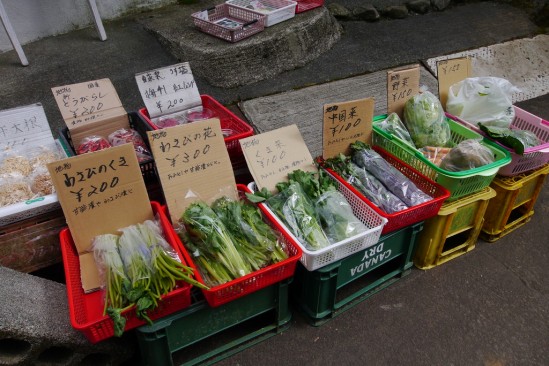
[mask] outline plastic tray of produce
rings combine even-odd
[[[328,172],[340,183],[344,185],[361,199],[375,210],[380,216],[384,217],[388,220],[382,231],[382,235],[389,233],[424,220],[437,215],[440,208],[446,199],[450,196],[450,192],[446,189],[433,181],[390,153],[375,145],[373,149],[383,157],[388,162],[408,178],[422,191],[431,197],[431,200],[395,213],[388,213],[376,206],[361,193],[333,170],[328,168],[323,168]]]
[[[268,223],[273,229],[281,234],[282,245],[289,258],[273,264],[223,284],[211,287],[209,290],[203,289],[202,292],[208,303],[211,307],[216,307],[276,283],[293,276],[298,261],[301,256],[302,252],[295,239],[282,228],[277,221],[273,219],[261,205],[258,205],[264,216],[264,221]],[[198,281],[206,285],[203,277],[184,244],[173,229],[170,233],[179,245],[187,263],[195,269],[195,276]],[[236,185],[241,199],[245,199],[245,194],[251,191],[244,185]]]
[[[494,162],[476,168],[455,172],[446,170],[441,168],[429,160],[422,152],[406,143],[401,139],[380,129],[377,125],[386,119],[386,115],[374,117],[373,126],[373,144],[381,147],[402,160],[426,176],[430,178],[450,191],[450,196],[447,200],[453,200],[478,191],[489,185],[500,169],[511,162],[511,157],[508,151],[498,145],[450,118],[445,118],[450,128],[452,141],[457,144],[467,139],[475,139],[491,151],[494,157]]]
[[[510,129],[515,129],[526,130],[534,133],[542,143],[539,145],[525,149],[523,155],[515,153],[513,149],[507,147],[500,143],[495,141],[500,147],[509,151],[511,158],[511,163],[501,168],[498,172],[499,175],[510,176],[516,175],[527,171],[536,169],[549,162],[549,122],[526,111],[514,105],[515,116],[510,125]],[[460,123],[474,131],[486,137],[485,133],[481,131],[479,127],[458,117],[448,114],[448,117]]]
[[[95,343],[114,336],[114,323],[108,315],[103,314],[104,305],[104,291],[100,290],[89,293],[85,293],[82,289],[79,258],[74,242],[69,229],[65,227],[60,234],[60,242],[66,281],[70,319],[72,326],[84,334],[90,342]],[[156,309],[148,315],[153,321],[167,315],[188,307],[191,302],[191,285],[183,281],[178,281],[178,287],[162,297]],[[166,241],[175,249],[182,263],[187,264],[177,244],[169,234],[173,228],[157,202],[150,202],[154,213],[159,217]],[[121,313],[127,319],[125,330],[126,331],[147,323],[136,317],[135,306]]]
[[[309,250],[291,231],[275,213],[271,210],[267,204],[261,203],[259,204],[293,239],[300,247],[303,253],[300,260],[303,265],[307,270],[312,271],[332,263],[373,245],[377,242],[388,219],[383,217],[359,197],[343,183],[331,176],[329,177],[335,181],[338,191],[342,193],[349,203],[352,209],[354,214],[368,229],[361,233],[318,250]],[[255,183],[253,182],[248,185],[251,191],[256,191]]]

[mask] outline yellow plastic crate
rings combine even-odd
[[[492,243],[529,222],[534,213],[533,209],[546,178],[549,173],[549,164],[543,167],[532,171],[509,177],[497,176],[490,185],[496,192],[496,197],[490,201],[486,212],[485,219],[480,236],[481,239]]]
[[[423,231],[419,234],[414,261],[415,266],[421,269],[429,269],[453,259],[474,249],[482,227],[486,210],[489,202],[497,194],[492,188],[486,187],[480,191],[447,203],[443,204],[437,216],[425,221]]]

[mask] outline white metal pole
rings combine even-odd
[[[107,38],[105,30],[103,26],[101,18],[97,7],[96,0],[89,0],[89,5],[91,10],[93,14],[95,24],[100,36],[101,41],[105,41]]]
[[[27,66],[29,63],[19,42],[16,35],[14,30],[10,22],[4,7],[2,1],[0,0],[0,16],[1,20],[11,42],[13,47],[17,53],[23,66]]]

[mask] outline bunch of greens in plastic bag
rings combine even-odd
[[[277,184],[278,193],[273,195],[265,189],[248,197],[257,202],[264,201],[289,228],[292,233],[303,243],[308,250],[318,250],[366,231],[368,229],[354,214],[350,205],[344,196],[338,191],[331,178],[327,176],[325,172],[321,171],[317,173],[296,170],[288,174],[288,182],[282,182]]]
[[[350,157],[340,154],[339,156],[328,159],[324,162],[325,166],[333,170],[366,197],[375,205],[387,213],[393,213],[407,209],[408,207],[405,203],[386,188],[381,182],[365,169],[353,163]]]
[[[478,140],[468,139],[461,142],[455,147],[450,150],[441,161],[440,168],[449,171],[455,171],[453,172],[469,170],[495,162],[495,158],[491,150],[485,146],[483,146]]]
[[[403,112],[405,125],[409,132],[416,147],[421,148],[425,146],[450,146],[452,143],[450,128],[445,118],[445,114],[441,104],[437,97],[428,91],[425,91],[412,97],[406,101]]]
[[[148,312],[156,308],[161,297],[176,288],[178,281],[184,281],[196,286],[203,286],[192,278],[192,269],[182,264],[175,251],[164,239],[160,228],[156,222],[148,220],[141,224],[134,225],[121,229],[122,235],[105,234],[94,237],[93,246],[94,256],[104,277],[105,287],[104,314],[108,314],[114,322],[115,336],[122,336],[127,319],[121,314],[135,305],[137,317],[152,325]]]
[[[432,199],[431,197],[419,189],[415,184],[396,168],[390,164],[380,155],[363,142],[358,141],[350,145],[353,152],[352,157],[352,161],[357,165],[367,170],[385,186],[390,191],[405,203],[409,207],[421,204]]]
[[[285,260],[288,256],[284,249],[280,235],[264,221],[261,213],[258,208],[242,200],[234,200],[227,197],[220,197],[211,206],[199,201],[192,204],[186,209],[180,220],[186,229],[186,233],[182,231],[178,232],[185,245],[194,259],[205,281],[212,286],[220,285],[275,263]]]
[[[416,147],[411,137],[409,132],[406,127],[401,120],[397,113],[390,113],[385,120],[378,124],[376,124],[377,127],[386,132],[391,134],[407,143],[411,146],[415,148]]]
[[[522,155],[525,149],[537,146],[543,143],[537,136],[536,134],[528,130],[512,129],[494,126],[487,126],[481,123],[478,123],[479,128],[491,138],[514,150],[518,154]]]

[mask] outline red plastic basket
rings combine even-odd
[[[103,315],[103,301],[104,291],[100,290],[90,293],[84,293],[81,282],[79,258],[69,228],[64,228],[60,233],[60,242],[66,281],[70,319],[72,326],[83,333],[90,342],[95,343],[114,336],[114,327],[113,322],[107,315]],[[183,281],[178,281],[178,288],[163,296],[154,312],[148,314],[152,321],[188,307],[191,302],[191,285]],[[125,331],[147,324],[142,320],[136,317],[135,308],[131,308],[122,314],[127,319]],[[153,210],[159,216],[164,233],[169,233],[173,228],[157,202],[151,202]],[[171,240],[168,234],[165,238],[178,254],[182,262],[186,264],[178,245]]]
[[[254,133],[253,128],[209,95],[201,95],[202,105],[205,108],[212,110],[220,120],[222,130],[229,131],[230,133],[224,140],[232,163],[233,169],[235,171],[246,166],[246,162],[240,145],[239,140],[253,135]],[[146,108],[141,108],[139,111],[139,115],[155,130],[160,128],[152,122]]]
[[[356,195],[375,210],[377,213],[388,220],[382,231],[382,235],[389,233],[432,217],[436,216],[445,200],[449,198],[450,193],[447,189],[433,181],[393,155],[378,146],[374,146],[373,149],[380,154],[383,158],[407,177],[421,190],[433,198],[432,200],[423,203],[398,212],[390,214],[385,212],[375,205],[356,189],[347,182],[339,175],[331,169],[324,168],[340,182],[350,189]]]
[[[264,215],[264,220],[271,225],[274,229],[282,234],[283,244],[285,246],[288,258],[280,262],[271,265],[221,285],[209,288],[211,290],[201,290],[206,300],[211,307],[217,307],[231,301],[264,288],[281,281],[294,275],[296,266],[302,254],[301,249],[285,231],[260,205],[259,207]],[[201,283],[205,283],[196,265],[176,233],[172,227],[171,234],[178,243],[182,252],[186,262],[194,269],[196,279]],[[237,185],[241,199],[245,199],[245,193],[252,192],[244,185]]]
[[[321,6],[324,4],[324,0],[294,0],[297,2],[296,13],[301,13]]]
[[[522,109],[516,106],[513,106],[515,114],[514,118],[510,125],[510,129],[516,129],[527,130],[534,133],[540,140],[542,144],[525,149],[522,155],[515,153],[514,150],[487,136],[477,125],[459,118],[450,114],[446,113],[448,117],[460,123],[470,129],[486,137],[508,151],[511,156],[511,163],[500,168],[497,174],[505,176],[514,176],[532,170],[539,168],[549,162],[549,122]]]

